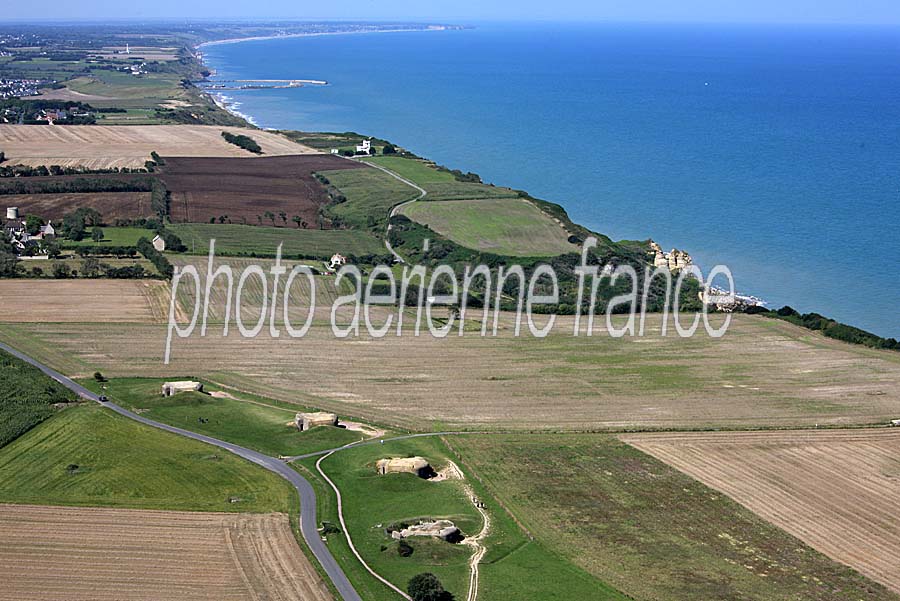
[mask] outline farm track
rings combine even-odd
[[[620,436],[622,440],[678,469],[709,486],[726,494],[749,509],[833,559],[849,566],[900,594],[900,522],[896,514],[900,492],[900,429],[881,428],[872,430],[654,434]]]

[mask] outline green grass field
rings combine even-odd
[[[373,228],[382,233],[391,210],[395,205],[414,199],[420,194],[417,190],[377,169],[349,169],[341,170],[322,171],[321,175],[325,177],[347,197],[347,201],[329,207],[329,212],[351,226],[358,228]]]
[[[467,465],[482,477],[486,487],[506,505],[543,546],[635,598],[685,601],[716,599],[802,599],[813,600],[896,599],[886,589],[822,555],[717,492],[608,435],[477,435],[453,437],[452,443]]]
[[[278,245],[283,243],[283,256],[312,256],[328,258],[335,253],[357,256],[386,253],[383,243],[369,232],[357,230],[305,230],[294,228],[277,228],[250,226],[235,224],[175,224],[167,227],[180,237],[190,253],[203,255],[208,253],[210,239],[216,239],[216,252],[223,255],[264,256],[275,256]]]
[[[145,237],[152,240],[155,235],[154,231],[145,228],[127,227],[102,227],[104,238],[98,242],[93,240],[91,236],[91,228],[88,228],[86,237],[80,241],[76,241],[60,238],[60,246],[63,248],[74,248],[86,246],[135,246],[141,237]]]
[[[384,167],[424,188],[428,193],[425,200],[452,200],[498,198],[518,198],[518,193],[508,188],[499,187],[471,182],[458,182],[452,173],[438,169],[431,163],[421,160],[390,156],[382,156],[365,159],[363,161]]]
[[[397,553],[397,543],[384,534],[384,527],[392,522],[447,517],[463,529],[464,534],[475,534],[481,527],[481,519],[464,492],[460,481],[428,482],[408,474],[381,476],[374,473],[374,462],[382,457],[422,455],[439,468],[455,457],[440,438],[394,441],[342,451],[323,461],[323,467],[343,493],[345,517],[356,547],[375,570],[403,589],[411,576],[426,571],[436,574],[457,599],[464,599],[468,588],[468,559],[471,554],[471,547],[415,538],[409,541],[415,551],[405,559]],[[486,505],[491,521],[490,533],[486,541],[488,550],[481,564],[479,599],[486,601],[503,601],[507,599],[540,599],[544,601],[567,601],[571,599],[625,599],[622,595],[527,536],[489,494],[483,494],[483,485],[470,477],[465,481]],[[389,601],[397,596],[371,577],[351,554],[342,534],[331,534],[327,545],[365,600]],[[332,491],[315,471],[315,459],[308,459],[294,465],[316,488],[320,520],[337,523],[336,503]]]
[[[431,202],[416,202],[402,208],[401,213],[465,247],[480,251],[512,256],[553,256],[578,251],[578,247],[568,242],[568,234],[563,228],[530,202],[520,199],[486,199]]]
[[[295,502],[295,493],[287,482],[255,465],[220,449],[142,425],[97,406],[84,405],[62,411],[0,450],[0,502],[14,503],[234,512],[287,512]]]
[[[184,95],[180,88],[178,75],[171,73],[149,73],[138,77],[126,72],[103,70],[94,70],[90,75],[76,78],[66,82],[66,86],[70,89],[80,93],[122,99],[140,100],[150,105],[173,98],[182,98]]]
[[[201,393],[182,393],[169,397],[160,396],[162,379],[122,378],[110,380],[102,385],[93,380],[84,380],[82,384],[151,419],[228,441],[274,456],[292,456],[341,446],[362,439],[361,433],[335,427],[318,427],[301,433],[292,425],[295,414],[303,408],[234,393],[236,398],[216,397]],[[206,392],[217,391],[217,387],[205,384]]]
[[[403,521],[414,523],[419,519],[451,519],[466,534],[475,534],[481,527],[480,516],[466,497],[458,481],[430,482],[409,474],[376,475],[374,462],[383,457],[422,455],[441,468],[450,454],[436,438],[388,442],[383,445],[364,446],[339,452],[323,462],[322,467],[342,491],[345,517],[356,547],[373,569],[404,590],[410,578],[422,572],[431,572],[438,576],[446,588],[454,594],[456,599],[465,599],[468,583],[468,559],[472,553],[470,548],[441,541],[413,538],[409,542],[415,550],[410,557],[401,557],[397,550],[398,544],[383,530],[390,524]],[[357,581],[361,581],[361,593],[367,599],[392,600],[397,596],[360,569],[355,559],[348,556],[343,566],[358,574]],[[333,503],[320,506],[320,519],[337,523],[337,517]],[[346,546],[343,537],[331,535],[328,542],[330,548]],[[302,463],[314,472],[315,460]],[[324,492],[329,499],[333,495],[328,487]]]

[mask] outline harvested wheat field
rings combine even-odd
[[[230,601],[291,600],[328,600],[331,596],[293,537],[286,514],[232,514],[0,505],[0,600],[142,601],[169,599]]]
[[[404,335],[374,339],[365,334],[365,323],[359,337],[336,339],[329,323],[317,320],[303,339],[290,338],[283,329],[279,338],[270,338],[267,326],[256,338],[242,338],[232,317],[227,339],[222,337],[223,326],[210,324],[206,337],[173,338],[170,365],[163,365],[167,328],[158,324],[119,324],[115,322],[55,324],[17,324],[14,339],[0,329],[0,336],[20,346],[33,344],[35,356],[69,375],[90,375],[95,369],[113,377],[193,374],[251,392],[375,421],[422,430],[439,421],[442,427],[512,429],[642,429],[866,424],[883,423],[900,413],[900,353],[873,350],[828,339],[787,323],[755,316],[737,315],[725,338],[658,336],[659,316],[648,316],[648,334],[642,338],[613,339],[599,330],[593,337],[571,336],[571,319],[560,317],[557,329],[546,338],[514,337],[507,321],[496,338],[474,331],[437,340],[427,333],[413,336],[414,315],[405,316]],[[251,328],[260,312],[247,297],[241,320]],[[294,299],[299,320],[305,314],[304,295],[298,291]],[[60,349],[59,356],[44,355],[42,348]],[[220,315],[221,300],[211,308],[212,315]],[[374,326],[382,325],[382,315],[376,315]]]
[[[79,208],[91,208],[101,213],[105,223],[114,223],[116,219],[131,219],[149,216],[155,214],[150,205],[150,192],[100,192],[98,193],[75,193],[19,194],[4,195],[1,200],[5,205],[18,207],[20,215],[34,214],[40,216],[46,220],[61,221],[65,215]]]
[[[119,167],[142,168],[154,150],[162,156],[253,157],[258,156],[225,141],[221,135],[222,131],[248,135],[258,142],[266,156],[312,153],[316,151],[291,141],[275,133],[230,127],[183,125],[120,126],[89,125],[85,126],[18,125],[0,124],[0,142],[9,164],[77,166],[92,168],[106,168]]]
[[[900,428],[868,430],[650,434],[621,436],[624,441],[722,492],[819,551],[900,593],[900,458]]]
[[[110,280],[100,279],[68,280],[7,279],[0,281],[0,307],[5,307],[0,322],[24,323],[29,322],[81,322],[85,321],[108,322],[142,322],[146,323],[163,322],[168,318],[169,307],[168,284],[158,280]]]

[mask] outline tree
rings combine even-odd
[[[101,242],[104,238],[104,233],[102,229],[98,227],[94,227],[91,233],[91,237],[94,242]]]
[[[44,241],[44,250],[48,257],[52,259],[58,258],[61,254],[60,245],[56,241],[52,240]]]
[[[89,278],[94,278],[99,276],[101,271],[101,265],[99,259],[95,257],[87,257],[83,259],[81,266],[81,272],[84,277]]]
[[[275,214],[270,211],[266,211],[264,215],[265,215],[266,219],[272,220],[271,221],[274,228],[275,222]]]
[[[286,212],[282,211],[280,211],[279,214],[284,224],[286,225],[287,221],[287,216]]]
[[[1,250],[0,251],[0,277],[16,277],[19,273],[21,268],[18,264],[18,258],[15,254]]]
[[[292,216],[292,221],[297,225],[298,229],[301,227],[302,219],[300,216]]]
[[[391,144],[386,144],[383,148],[382,152],[384,155],[395,154],[397,153],[396,147]]]
[[[70,267],[64,263],[57,262],[52,264],[52,273],[54,278],[60,279],[64,279],[72,277],[73,273]]]
[[[44,224],[44,220],[37,216],[32,214],[26,215],[25,225],[26,231],[29,235],[33,236],[39,233],[40,229]]]
[[[407,587],[407,591],[414,601],[452,601],[453,597],[450,593],[446,591],[436,576],[430,573],[423,573],[412,578],[409,582]]]
[[[102,373],[98,371],[93,374],[94,379],[98,382],[102,382],[101,383],[106,381],[106,379],[102,374]]]

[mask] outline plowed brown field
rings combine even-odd
[[[831,558],[850,566],[895,591],[900,590],[900,428],[872,430],[649,434],[622,436],[623,440],[727,495]]]
[[[38,600],[144,601],[165,599],[233,601],[292,600],[326,600],[332,598],[292,535],[286,514],[259,515],[0,505],[0,599],[5,601]]]
[[[5,206],[18,207],[20,215],[34,214],[55,222],[61,221],[65,215],[78,208],[93,208],[102,214],[105,223],[113,224],[118,219],[127,219],[151,216],[155,213],[150,206],[150,192],[104,192],[98,193],[23,194],[4,195],[1,201]]]
[[[290,220],[295,216],[300,217],[314,228],[318,227],[317,218],[319,208],[330,201],[326,189],[311,175],[316,171],[344,169],[367,169],[365,165],[328,155],[265,156],[254,160],[231,158],[166,158],[166,164],[161,169],[161,178],[171,193],[171,217],[173,222],[206,222],[226,215],[232,223],[256,225],[274,225],[293,228],[298,226]],[[269,211],[276,217],[274,223],[264,216]],[[279,216],[280,212],[285,212],[286,221]]]
[[[272,132],[229,127],[184,125],[118,126],[87,125],[83,126],[17,125],[1,124],[0,139],[9,164],[79,166],[94,168],[129,167],[143,167],[153,150],[163,156],[255,157],[256,155],[227,142],[221,136],[222,131],[248,135],[258,142],[265,155],[271,156],[317,152]]]

